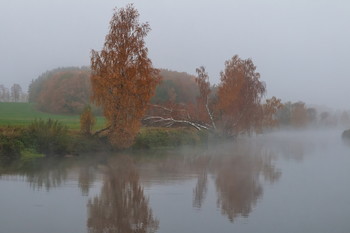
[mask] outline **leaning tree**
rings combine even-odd
[[[99,52],[92,50],[91,63],[92,75],[91,73],[92,93],[92,101],[97,105],[102,107],[108,123],[108,136],[112,144],[119,148],[123,148],[128,147],[132,144],[140,126],[140,121],[146,110],[149,102],[159,81],[159,71],[152,66],[152,62],[148,57],[148,50],[145,45],[144,39],[150,30],[149,23],[139,23],[139,13],[131,3],[124,8],[116,9],[110,23],[110,30],[106,37],[103,49]]]

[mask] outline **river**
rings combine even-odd
[[[234,142],[223,143],[202,148],[188,148],[109,154],[98,154],[58,160],[48,159],[41,161],[2,161],[0,168],[0,233],[32,233],[129,232],[194,233],[230,232],[289,233],[301,232],[316,233],[345,233],[350,231],[350,145],[342,141],[339,130],[317,130],[315,131],[300,131],[278,132],[238,139]]]

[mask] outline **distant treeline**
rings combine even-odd
[[[2,84],[0,84],[0,102],[27,102],[28,100],[28,95],[23,91],[21,86],[18,84],[14,84],[10,87],[12,88],[8,88]]]
[[[91,95],[90,70],[88,67],[67,67],[65,68],[58,68],[44,73],[36,79],[32,81],[29,87],[28,95],[29,102],[36,103],[37,108],[41,111],[53,113],[74,114],[80,114],[85,106],[89,104]],[[155,104],[159,104],[171,101],[178,103],[195,103],[197,97],[199,92],[198,87],[195,81],[195,77],[186,73],[161,69],[160,74],[162,77],[162,81],[158,86],[154,97],[153,97],[151,102]],[[95,111],[100,112],[96,108]]]
[[[282,108],[279,109],[276,114],[276,118],[280,127],[291,127],[295,128],[314,127],[335,127],[339,125],[350,127],[350,119],[348,111],[335,112],[314,108],[316,107],[309,107],[303,102],[299,101],[294,103],[290,102],[287,102],[283,104]]]

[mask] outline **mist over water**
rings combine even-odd
[[[350,215],[350,188],[348,184],[350,158],[349,154],[350,146],[341,139],[341,130],[319,130],[308,130],[278,131],[250,137],[240,137],[233,142],[210,145],[206,148],[184,148],[177,150],[140,151],[132,154],[100,155],[90,158],[74,158],[70,160],[46,161],[34,165],[37,169],[32,169],[33,164],[26,164],[20,168],[14,164],[8,164],[0,168],[0,206],[0,232],[116,232],[119,228],[126,232],[222,232],[349,232],[350,226],[348,219]]]

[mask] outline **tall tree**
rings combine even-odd
[[[92,101],[97,105],[103,107],[104,114],[109,124],[109,139],[116,147],[123,148],[130,146],[133,142],[134,138],[140,127],[140,121],[146,110],[149,102],[154,93],[156,86],[159,81],[159,71],[153,68],[151,60],[148,57],[148,50],[145,45],[144,39],[151,28],[148,23],[139,23],[139,13],[131,3],[124,8],[116,9],[110,23],[110,30],[105,39],[104,47],[101,52],[92,51],[91,62],[92,76],[91,74],[92,92]]]
[[[260,102],[262,97],[265,93],[265,85],[260,80],[260,74],[256,72],[256,68],[251,59],[243,60],[236,55],[229,60],[225,62],[225,70],[221,72],[221,82],[218,88],[218,100],[217,109],[220,119],[220,125],[225,136],[233,136],[242,132],[250,132],[256,125],[259,120],[260,108]]]

